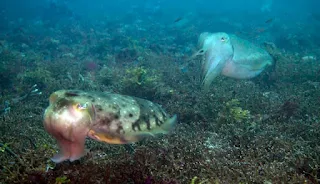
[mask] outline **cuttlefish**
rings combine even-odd
[[[55,138],[59,146],[60,152],[50,159],[57,163],[67,160],[72,161],[77,160],[86,154],[85,141],[86,137],[99,141],[111,144],[127,144],[135,142],[147,137],[153,137],[159,134],[166,134],[170,132],[176,122],[176,116],[169,117],[165,111],[159,105],[146,100],[134,97],[117,94],[101,92],[88,92],[77,90],[59,90],[50,95],[50,104],[46,109],[44,115],[44,124],[45,130]]]
[[[203,56],[202,61],[202,84],[204,89],[208,90],[210,86],[213,81],[218,75],[222,75],[233,78],[238,79],[247,79],[255,77],[261,73],[267,66],[273,64],[273,59],[267,51],[256,45],[248,41],[238,37],[234,35],[221,32],[214,33],[204,32],[199,36],[198,47],[201,49],[193,56],[199,55]]]

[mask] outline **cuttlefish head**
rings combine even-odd
[[[228,34],[223,32],[214,33],[210,33],[206,32],[200,35],[198,44],[201,49],[197,52],[197,55],[203,55],[202,64],[202,84],[204,89],[207,90],[214,79],[215,78],[220,74],[227,61],[231,60],[233,56],[233,47]]]
[[[90,124],[92,123],[94,116],[94,107],[87,100],[80,97],[71,93],[62,90],[54,93],[50,96],[50,104],[45,111],[44,116],[44,126],[47,132],[53,136],[56,140],[60,149],[60,152],[54,156],[51,160],[57,163],[67,160],[73,161],[78,159],[86,154],[85,147],[85,139],[90,129]]]

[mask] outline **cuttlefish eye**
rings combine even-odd
[[[221,41],[224,42],[228,39],[224,37],[221,37]]]
[[[73,105],[72,105],[71,109],[73,110],[71,112],[75,115],[79,113],[83,113],[84,111],[88,110],[88,104],[86,103],[77,103]]]
[[[84,115],[88,115],[88,112],[90,116],[91,115],[91,111],[90,107],[88,103],[76,103],[74,104],[73,104],[69,110],[70,110],[71,114],[75,117],[80,117]]]
[[[75,105],[76,109],[80,110],[84,110],[88,108],[88,104],[86,103],[83,104],[79,103]]]

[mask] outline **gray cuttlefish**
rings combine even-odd
[[[126,144],[135,142],[147,137],[153,137],[159,134],[167,134],[172,130],[176,121],[176,116],[169,117],[167,114],[159,105],[146,100],[134,97],[104,92],[88,92],[77,90],[59,90],[50,95],[50,103],[44,114],[44,124],[45,130],[55,138],[59,146],[60,152],[50,159],[57,163],[67,160],[73,161],[79,159],[86,154],[85,147],[85,142],[86,136],[95,140],[112,144]]]
[[[214,33],[204,32],[199,37],[198,45],[200,49],[194,56],[199,55],[203,55],[202,62],[202,84],[204,89],[208,90],[211,84],[216,77],[220,74],[229,77],[239,79],[247,79],[255,77],[261,73],[267,66],[273,64],[273,59],[267,51],[260,47],[248,41],[238,37],[234,35],[221,32]]]

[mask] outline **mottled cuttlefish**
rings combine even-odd
[[[88,92],[77,90],[60,90],[53,93],[50,97],[50,104],[45,111],[44,116],[44,126],[47,132],[53,136],[57,141],[60,151],[51,160],[57,163],[67,160],[72,161],[77,160],[86,154],[85,147],[85,142],[86,136],[95,140],[112,144],[126,144],[135,142],[147,137],[153,137],[159,134],[166,134],[172,130],[177,119],[175,115],[170,118],[167,114],[159,105],[146,100],[134,97],[104,92]]]

